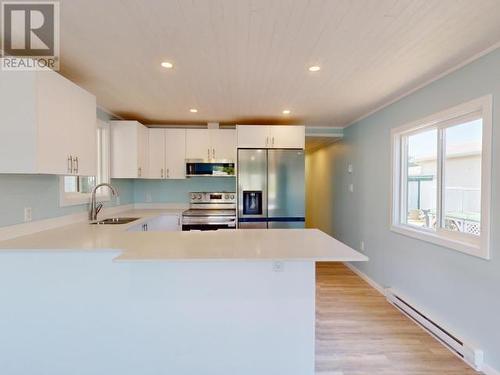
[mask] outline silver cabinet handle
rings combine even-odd
[[[138,169],[138,177],[141,177],[142,173],[142,169],[140,166]]]
[[[164,178],[164,170],[165,169],[161,168],[161,178]]]
[[[72,174],[73,172],[73,159],[71,155],[69,155],[67,159],[67,170],[68,174]]]
[[[215,147],[214,149],[213,147],[212,152],[213,159],[215,159]]]
[[[207,151],[208,159],[210,159],[210,148],[208,148]]]
[[[79,168],[79,160],[77,156],[73,158],[74,165],[73,169],[73,173],[78,174]]]
[[[269,143],[269,137],[266,136],[266,149],[268,147]]]
[[[171,177],[169,175],[169,168],[167,168],[167,178]]]
[[[178,223],[178,226],[180,226],[180,216],[177,217],[178,221],[177,219]]]
[[[273,135],[272,140],[272,147],[274,147],[274,141],[275,139]]]

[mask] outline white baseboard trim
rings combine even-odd
[[[88,211],[84,211],[78,213],[34,221],[27,223],[12,225],[0,228],[0,241],[2,241],[36,233],[47,230],[54,229],[59,227],[86,221],[88,220]],[[102,209],[101,214],[107,216],[117,214],[134,208],[133,203],[128,205],[123,205],[112,207],[106,207]]]
[[[383,287],[367,275],[361,271],[351,264],[346,262],[345,265],[356,274],[365,281],[376,290],[386,298],[386,288]],[[486,375],[500,375],[500,371],[499,371],[488,364],[483,362],[480,371]],[[457,356],[457,358],[462,359],[461,357]],[[437,341],[442,344],[438,339]]]
[[[384,296],[385,296],[385,289],[387,289],[383,287],[368,276],[364,273],[351,264],[346,262],[344,264],[361,278],[380,293]]]

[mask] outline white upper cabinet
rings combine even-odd
[[[52,71],[30,72],[8,71],[0,71],[0,173],[20,173],[74,175],[95,175],[97,171],[97,160],[96,101],[95,97],[62,76]]]
[[[149,178],[156,179],[185,179],[185,164],[186,130],[182,129],[169,129],[149,128]]]
[[[236,131],[233,129],[209,129],[210,140],[211,156],[211,160],[224,161],[229,161],[234,162],[236,158]]]
[[[136,121],[111,121],[111,178],[144,178],[148,177],[148,160],[149,152],[148,150],[149,136],[148,128]]]
[[[208,129],[186,129],[186,159],[196,160],[206,160],[211,158],[211,152],[209,132]]]
[[[149,138],[149,160],[148,177],[153,179],[157,179],[164,178],[165,174],[165,160],[166,156],[165,149],[165,129],[148,128]]]
[[[305,126],[269,126],[270,129],[269,136],[270,137],[269,142],[270,143],[269,148],[282,148],[305,149]]]
[[[185,177],[186,166],[185,162],[186,156],[186,129],[165,129],[166,139],[166,178],[173,179],[184,179]]]
[[[186,159],[202,161],[229,161],[234,162],[236,154],[236,133],[234,129],[187,129],[186,134]]]
[[[237,144],[238,148],[267,148],[269,143],[269,126],[242,125],[237,125]]]
[[[283,126],[271,125],[267,126],[261,125],[237,125],[237,142],[238,148],[279,148],[304,149],[305,145],[305,126]]]

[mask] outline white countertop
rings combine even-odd
[[[0,242],[0,251],[18,250],[39,251],[96,251],[119,250],[123,252],[114,260],[119,261],[200,261],[218,260],[255,261],[259,260],[326,261],[366,261],[368,258],[318,229],[248,229],[209,231],[201,232],[195,231],[183,232],[179,231],[167,232],[126,232],[129,228],[140,224],[153,217],[165,214],[178,214],[183,210],[132,210],[118,215],[122,217],[140,217],[141,219],[128,224],[118,225],[91,225],[87,223],[78,223]]]

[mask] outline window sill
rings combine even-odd
[[[403,235],[416,239],[431,243],[451,249],[473,256],[488,260],[490,259],[488,247],[482,246],[476,242],[469,242],[445,237],[435,233],[412,228],[408,226],[398,225],[391,225],[391,231]]]

